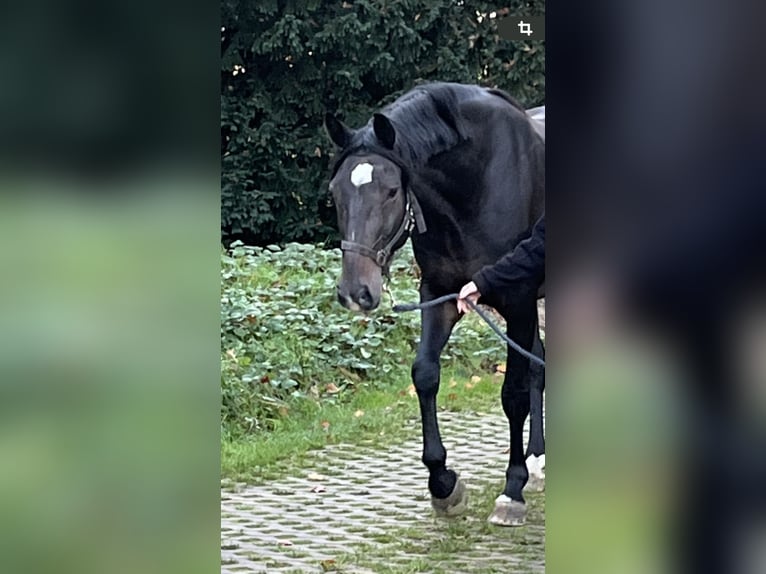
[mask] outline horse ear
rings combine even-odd
[[[396,132],[390,120],[385,116],[376,112],[373,117],[373,127],[376,137],[385,148],[389,149],[393,149],[396,137]]]
[[[354,133],[332,114],[328,112],[325,114],[324,123],[325,129],[329,137],[338,147],[342,149],[348,146]]]

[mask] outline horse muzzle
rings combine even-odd
[[[363,285],[352,291],[345,289],[340,284],[337,288],[337,298],[341,305],[352,311],[359,312],[368,312],[377,308],[380,302],[380,295],[375,296],[368,287]]]

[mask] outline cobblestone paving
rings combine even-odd
[[[411,437],[403,443],[386,448],[361,445],[335,445],[313,452],[311,462],[294,475],[259,486],[238,485],[221,489],[222,572],[320,572],[337,569],[343,572],[376,572],[350,563],[345,565],[339,557],[352,554],[363,548],[366,556],[387,545],[384,537],[392,532],[413,533],[443,538],[449,521],[434,519],[427,489],[427,471],[420,462],[421,444],[419,421],[413,421]],[[477,492],[493,488],[492,497],[501,492],[507,460],[508,436],[507,420],[500,414],[484,415],[440,412],[440,424],[448,454],[448,465],[454,467],[465,481],[474,500]],[[448,572],[544,572],[544,515],[531,501],[528,524],[522,528],[502,529],[495,540],[489,539],[462,551],[449,562]],[[422,553],[411,555],[398,549],[394,555],[384,554],[387,568],[424,558]],[[478,526],[483,524],[486,516],[469,501],[468,513]],[[536,550],[532,553],[516,553],[508,546],[512,543]]]

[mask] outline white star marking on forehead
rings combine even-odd
[[[357,187],[372,182],[373,165],[365,162],[366,163],[361,163],[355,166],[351,173],[350,177],[351,183]]]

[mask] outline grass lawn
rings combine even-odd
[[[341,401],[300,399],[289,403],[284,415],[271,431],[238,438],[222,438],[221,467],[222,478],[243,482],[254,483],[284,475],[291,468],[300,464],[307,451],[331,444],[343,443],[352,444],[369,443],[385,445],[402,437],[410,437],[414,433],[420,433],[418,399],[408,376],[390,384],[390,390],[360,388]],[[469,410],[484,412],[501,409],[499,396],[502,378],[499,374],[478,376],[449,370],[442,373],[442,381],[438,401],[439,408],[452,411]]]

